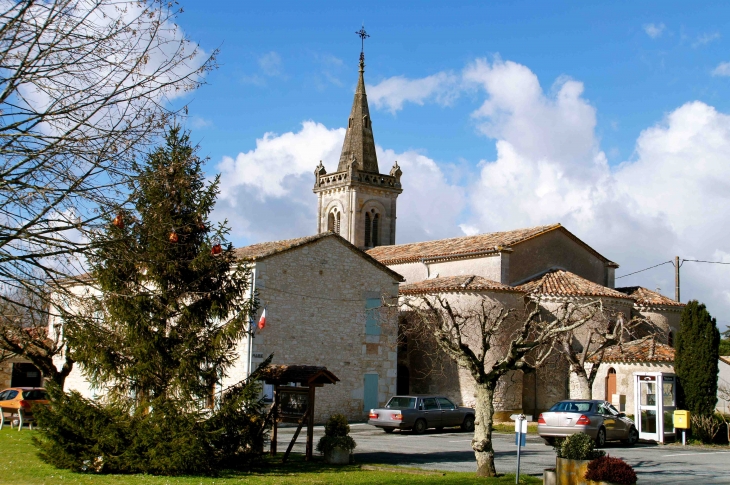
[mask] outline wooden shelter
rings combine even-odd
[[[287,449],[282,461],[286,461],[297,438],[305,422],[307,422],[306,461],[312,460],[313,451],[313,437],[315,392],[317,387],[321,387],[327,384],[334,384],[340,380],[324,366],[297,365],[271,365],[262,371],[260,379],[269,384],[274,385],[274,402],[272,407],[273,427],[271,439],[271,452],[272,456],[276,454],[277,442],[277,430],[279,421],[284,422],[299,423],[297,429]]]

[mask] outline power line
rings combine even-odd
[[[730,262],[724,262],[710,261],[698,260],[682,259],[682,263],[685,262],[697,262],[702,263],[715,264],[730,265]]]
[[[667,264],[672,264],[674,263],[671,260],[646,268],[630,273],[617,277],[614,279],[619,279],[625,277],[639,273],[658,267]]]

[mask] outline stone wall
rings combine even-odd
[[[365,299],[397,296],[398,285],[395,277],[358,254],[334,237],[327,237],[307,245],[265,258],[255,264],[255,284],[262,306],[266,305],[266,328],[257,333],[253,341],[253,366],[272,353],[274,364],[296,364],[325,366],[341,380],[334,385],[327,385],[317,390],[315,420],[322,423],[333,413],[344,413],[351,421],[365,420],[367,412],[364,408],[364,374],[378,374],[378,404],[383,405],[396,391],[396,362],[397,310],[379,309],[380,335],[366,335]],[[239,360],[223,383],[224,387],[245,378],[248,358],[248,341],[244,339],[239,347]]]

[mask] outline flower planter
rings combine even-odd
[[[612,482],[597,481],[589,480],[585,478],[590,460],[574,460],[561,458],[557,458],[555,471],[553,473],[557,480],[549,483],[548,478],[549,474],[552,469],[544,469],[544,484],[553,483],[557,485],[617,485]]]
[[[349,464],[350,460],[350,451],[346,450],[339,447],[335,447],[326,454],[325,455],[325,462],[329,464],[333,464],[342,465]]]

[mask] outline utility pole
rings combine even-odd
[[[675,256],[674,264],[675,268],[675,300],[680,303],[680,263],[679,256]]]

